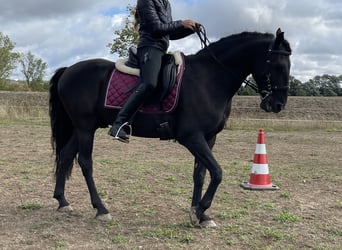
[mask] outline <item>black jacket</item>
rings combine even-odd
[[[138,48],[143,47],[149,46],[158,48],[165,52],[166,52],[169,46],[169,40],[174,40],[183,38],[193,33],[193,30],[184,28],[181,20],[173,21],[171,13],[171,8],[170,4],[168,0],[137,0],[137,10],[139,18],[140,25],[139,32],[139,37]]]

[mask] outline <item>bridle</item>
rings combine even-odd
[[[244,83],[251,88],[257,93],[261,95],[262,100],[266,99],[270,95],[271,95],[273,91],[286,90],[290,87],[286,86],[281,87],[276,84],[272,84],[272,78],[271,69],[272,65],[271,60],[271,56],[275,54],[287,56],[291,56],[291,52],[284,50],[276,50],[272,49],[273,43],[269,47],[266,61],[267,65],[267,68],[263,74],[262,74],[265,78],[266,85],[265,89],[259,90],[257,84],[247,79],[243,79],[243,80],[228,69],[216,56],[208,47],[211,44],[206,34],[206,31],[203,25],[197,25],[195,30],[200,40],[202,49],[205,48],[209,51],[212,58],[220,65],[226,70],[229,70],[237,79],[241,79],[243,83]]]
[[[272,75],[271,71],[272,65],[271,60],[271,56],[275,54],[286,56],[290,56],[291,52],[283,50],[276,50],[272,49],[273,44],[273,42],[268,50],[267,59],[266,58],[267,67],[264,73],[260,75],[266,76],[265,77],[266,88],[264,89],[259,90],[257,85],[253,83],[254,84],[254,88],[252,87],[257,93],[260,93],[262,100],[266,99],[267,97],[273,93],[273,91],[287,90],[290,87],[286,86],[281,86],[281,87],[276,84],[277,83],[273,84],[271,83],[275,81],[272,81]]]

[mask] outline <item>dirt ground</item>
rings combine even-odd
[[[271,181],[281,189],[277,191],[251,191],[240,189],[240,183],[249,179],[258,132],[258,128],[250,130],[228,129],[219,134],[214,153],[224,172],[223,181],[219,188],[209,213],[219,226],[216,230],[191,227],[188,217],[192,191],[192,176],[193,158],[183,147],[174,142],[135,138],[127,145],[111,140],[104,129],[97,132],[94,150],[94,174],[99,193],[113,217],[113,222],[107,223],[94,220],[95,212],[91,206],[86,186],[79,167],[75,166],[72,177],[67,183],[66,196],[74,209],[70,214],[56,212],[57,202],[52,198],[54,185],[53,172],[53,159],[50,143],[50,129],[47,123],[40,124],[28,122],[0,122],[0,191],[1,195],[0,212],[0,249],[337,249],[341,249],[342,241],[342,173],[342,132],[320,130],[300,131],[277,131],[264,127]]]

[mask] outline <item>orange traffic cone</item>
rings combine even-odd
[[[252,169],[252,172],[250,176],[250,180],[247,184],[247,182],[243,182],[241,185],[244,189],[257,190],[275,190],[279,189],[279,187],[272,184],[270,180],[270,176],[268,166],[268,157],[267,157],[265,141],[264,136],[264,130],[260,128],[259,132],[258,139],[256,146]]]

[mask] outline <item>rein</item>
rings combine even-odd
[[[202,49],[205,48],[207,48],[210,44],[210,42],[206,34],[206,31],[204,27],[202,26],[196,26],[195,30],[200,40]]]
[[[261,93],[262,99],[266,99],[272,92],[274,90],[280,90],[284,88],[288,88],[289,87],[284,87],[282,88],[277,86],[272,86],[271,78],[271,74],[270,72],[265,74],[266,75],[266,79],[267,87],[265,90],[259,91],[257,84],[247,79],[244,79],[243,82],[244,83],[251,88],[257,93]],[[215,61],[225,69],[227,70],[227,68],[216,56],[208,47],[210,44],[210,42],[206,34],[206,29],[202,26],[196,26],[195,31],[197,34],[200,40],[202,49],[204,48],[208,49],[208,50]],[[269,66],[271,62],[269,58],[272,54],[278,54],[282,55],[287,56],[291,55],[291,52],[280,50],[274,50],[271,48],[272,44],[271,45],[268,51],[267,59],[267,63]],[[241,79],[241,78],[237,76],[231,72],[237,79]]]

